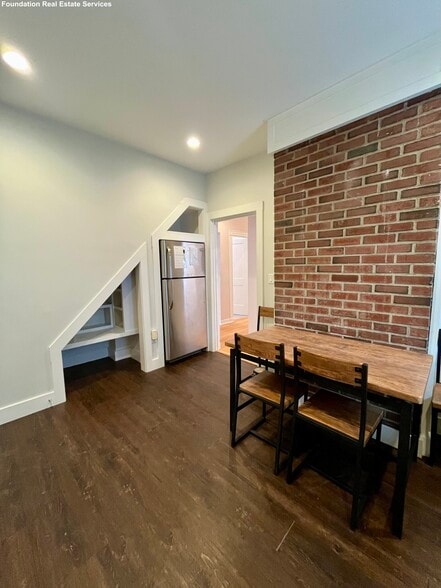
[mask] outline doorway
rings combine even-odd
[[[232,234],[230,238],[230,263],[232,276],[231,277],[231,299],[232,313],[234,317],[239,316],[248,316],[248,235],[238,235]]]
[[[256,218],[256,214],[249,214],[223,220],[216,221],[217,247],[217,274],[219,278],[217,292],[218,324],[216,325],[219,343],[217,349],[222,352],[228,354],[229,350],[225,347],[225,341],[231,339],[235,332],[247,332],[255,330],[257,311],[257,289]]]

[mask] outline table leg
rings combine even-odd
[[[235,390],[235,349],[231,347],[230,352],[230,422],[229,424],[230,428],[230,432],[232,431],[233,413],[234,394]]]
[[[401,405],[400,416],[399,437],[397,463],[394,493],[392,504],[392,533],[401,539],[402,536],[406,488],[409,472],[411,451],[412,417],[413,405],[403,401]]]

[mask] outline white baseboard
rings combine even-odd
[[[49,408],[61,402],[55,400],[55,396],[53,391],[50,391],[0,408],[0,426],[8,422],[27,416],[44,409]]]
[[[426,434],[421,434],[419,439],[418,446],[418,457],[422,457],[428,455],[429,453],[427,441],[430,436],[430,432]]]
[[[109,355],[114,361],[118,361],[132,357],[132,350],[140,339],[136,336],[129,336],[127,337],[121,338],[110,342],[109,347]]]

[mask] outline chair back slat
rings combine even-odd
[[[259,306],[258,309],[257,326],[257,330],[260,330],[261,324],[261,319],[266,318],[270,318],[274,319],[274,308],[272,307]]]
[[[242,353],[248,354],[262,359],[276,362],[280,362],[281,358],[284,357],[284,344],[276,344],[265,341],[258,341],[252,338],[236,333],[235,336],[235,348]]]
[[[319,355],[308,352],[303,350],[299,351],[299,365],[304,371],[338,382],[344,383],[350,385],[355,385],[359,384],[362,363],[357,364],[352,362],[331,358],[325,358]]]

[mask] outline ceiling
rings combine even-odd
[[[199,171],[208,172],[265,150],[266,120],[356,72],[439,30],[441,26],[441,1],[434,0],[240,0],[112,0],[112,8],[0,8],[0,41],[15,45],[27,55],[35,70],[30,80],[13,73],[2,64],[0,68],[0,97],[3,101],[124,143]],[[184,141],[191,133],[199,135],[203,144],[198,152],[189,151]]]

